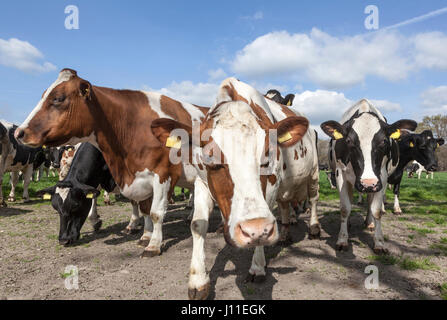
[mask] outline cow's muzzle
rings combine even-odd
[[[263,218],[257,218],[255,219],[247,220],[239,223],[236,225],[234,235],[235,239],[235,243],[240,247],[253,247],[258,246],[271,245],[275,243],[278,239],[278,235],[277,224],[275,219]]]

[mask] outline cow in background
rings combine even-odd
[[[52,207],[59,213],[60,219],[59,242],[63,245],[70,245],[75,243],[80,237],[80,230],[88,217],[94,231],[98,231],[102,225],[102,221],[97,212],[96,202],[100,187],[107,191],[111,192],[116,189],[116,185],[100,151],[89,143],[83,143],[77,149],[73,161],[65,178],[54,186],[38,191],[37,195],[51,195]],[[136,230],[139,218],[139,213],[137,204],[132,202],[133,210],[130,223],[125,230],[126,233],[132,233]]]
[[[368,211],[366,225],[370,224],[368,220],[374,218],[375,231],[373,248],[375,253],[383,253],[387,252],[381,226],[381,218],[383,207],[384,192],[389,175],[393,173],[399,162],[399,149],[396,140],[400,138],[401,129],[415,130],[417,123],[412,120],[401,120],[389,125],[380,111],[364,98],[358,102],[345,112],[340,123],[336,121],[328,121],[321,124],[321,129],[332,139],[329,152],[330,166],[336,177],[337,186],[340,196],[341,225],[336,247],[340,250],[346,250],[348,246],[348,221],[352,206],[353,189],[368,194]]]
[[[432,131],[426,130],[419,134],[402,131],[401,139],[398,140],[399,150],[399,163],[396,169],[388,179],[388,183],[394,186],[393,190],[394,196],[394,214],[402,214],[399,202],[400,185],[404,172],[405,167],[413,160],[412,170],[415,163],[418,167],[418,179],[423,169],[427,172],[427,179],[428,177],[428,172],[436,171],[438,164],[436,153],[437,148],[445,143],[443,138],[434,138]]]
[[[290,94],[286,95],[287,96],[283,98],[280,93],[280,92],[274,89],[270,89],[264,96],[280,104],[287,106],[292,106],[295,96],[294,94]]]
[[[11,172],[10,182],[11,184],[11,191],[8,197],[8,201],[15,201],[15,188],[19,181],[19,172],[23,172],[23,198],[24,202],[29,202],[29,196],[28,187],[32,179],[33,172],[45,161],[44,153],[42,148],[31,148],[18,143],[13,134],[17,127],[18,126],[1,119],[0,124],[0,139],[1,143],[0,148],[1,155],[0,166],[0,186],[2,186],[4,173]],[[4,201],[2,188],[0,188],[0,202],[2,206],[6,206],[6,202]]]

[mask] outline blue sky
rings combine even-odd
[[[364,97],[374,100],[392,122],[401,118],[414,118],[418,120],[425,114],[447,113],[447,13],[442,14],[398,28],[373,33],[364,27],[365,7],[370,4],[378,6],[380,29],[447,7],[446,1],[332,1],[125,1],[44,1],[34,2],[18,1],[2,3],[0,14],[0,117],[19,124],[35,106],[44,90],[56,79],[59,70],[65,67],[76,69],[79,75],[96,85],[123,88],[156,90],[181,100],[204,105],[212,103],[219,83],[225,76],[234,76],[253,85],[262,92],[271,87],[298,94],[294,106],[310,118],[313,125],[318,126],[321,121],[340,118],[342,110],[355,101]],[[79,9],[79,30],[65,30],[64,23],[66,16],[64,10],[67,5],[76,5]]]

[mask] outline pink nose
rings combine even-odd
[[[244,221],[240,223],[236,226],[235,233],[235,241],[242,247],[247,247],[263,245],[270,245],[277,241],[278,235],[276,225],[276,221],[271,219],[263,218],[253,219]]]
[[[371,188],[375,187],[378,183],[378,179],[361,179],[361,181],[360,181],[362,185],[366,188]]]

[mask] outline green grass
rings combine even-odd
[[[414,214],[432,220],[436,225],[441,226],[447,225],[447,172],[435,172],[434,176],[434,180],[428,179],[407,178],[405,174],[402,180],[400,191],[400,204],[405,214]],[[339,199],[338,191],[331,188],[325,172],[320,172],[320,200],[324,201],[335,200]],[[393,192],[387,188],[386,193],[389,204],[388,209],[391,205],[394,198]],[[355,204],[357,201],[358,193],[354,191],[353,199]],[[400,217],[399,220],[406,220],[406,217]],[[366,200],[364,196],[364,204]]]
[[[372,261],[377,261],[385,265],[394,265],[398,263],[399,262],[399,258],[395,256],[391,255],[373,255],[367,257],[367,260]]]
[[[433,270],[438,269],[440,268],[429,259],[431,258],[418,258],[412,259],[408,257],[403,257],[405,258],[400,259],[399,264],[402,269],[406,270],[410,270],[410,271],[419,269],[426,270]]]
[[[443,300],[447,300],[447,283],[444,283],[440,285],[441,297]]]

